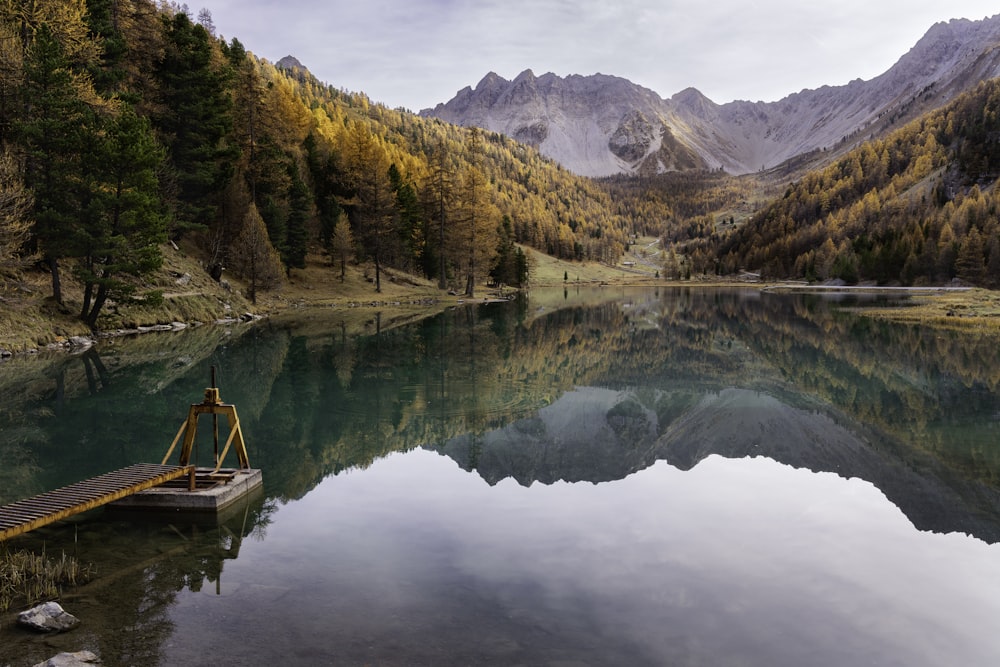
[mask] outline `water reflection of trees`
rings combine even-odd
[[[8,633],[0,643],[0,662],[39,663],[51,657],[53,651],[75,651],[84,645],[100,655],[104,665],[155,665],[162,662],[164,649],[175,631],[170,612],[179,594],[186,590],[197,592],[209,586],[220,592],[226,561],[237,559],[244,540],[262,538],[275,507],[274,503],[258,497],[230,512],[217,523],[203,524],[176,518],[170,522],[141,522],[110,520],[87,522],[74,529],[57,525],[17,538],[19,547],[38,551],[73,553],[90,564],[97,574],[89,583],[64,592],[60,600],[64,606],[84,621],[74,632],[56,637],[43,644],[22,633]]]
[[[197,399],[206,383],[210,361],[249,328],[229,329],[221,326],[200,328],[178,334],[153,334],[127,339],[111,339],[80,354],[45,355],[41,358],[21,358],[2,364],[0,383],[0,464],[0,502],[9,502],[140,461],[160,461],[172,434],[186,415],[187,404]]]
[[[855,316],[832,307],[816,298],[792,299],[766,295],[753,308],[736,302],[705,317],[717,317],[728,331],[738,332],[752,349],[773,364],[798,391],[825,400],[858,421],[892,434],[895,439],[928,451],[967,474],[995,483],[1000,480],[1000,451],[988,444],[996,441],[1000,403],[997,392],[1000,381],[1000,347],[995,336],[979,333],[957,334],[909,325],[898,325]]]
[[[861,319],[818,298],[763,294],[754,290],[659,289],[603,297],[599,302],[536,312],[528,302],[461,307],[426,320],[365,335],[349,332],[332,312],[328,322],[312,321],[306,333],[285,322],[258,326],[238,336],[216,339],[214,348],[196,336],[193,350],[184,349],[178,336],[160,354],[146,349],[135,364],[123,344],[62,362],[28,383],[22,395],[0,386],[0,398],[10,399],[0,412],[5,424],[0,440],[5,488],[19,497],[63,483],[67,468],[83,478],[140,460],[158,460],[190,403],[199,400],[211,365],[217,366],[224,400],[237,404],[253,463],[264,468],[267,495],[287,499],[301,496],[325,476],[368,464],[390,452],[447,441],[461,435],[483,433],[528,416],[575,386],[650,388],[681,399],[660,402],[661,423],[669,423],[698,393],[733,386],[765,389],[788,400],[824,401],[852,419],[936,456],[971,475],[993,481],[1000,467],[995,442],[1000,349],[988,335],[946,333]]]

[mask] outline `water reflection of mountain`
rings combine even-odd
[[[929,484],[935,498],[953,498],[965,518],[947,528],[948,509],[906,509],[916,524],[940,530],[970,530],[975,521],[995,522],[988,504],[1000,487],[1000,348],[994,338],[974,333],[959,335],[868,321],[813,297],[762,294],[756,290],[659,289],[558,291],[556,298],[459,308],[413,324],[376,332],[351,330],[336,310],[313,313],[307,325],[286,319],[243,330],[202,329],[165,338],[118,341],[43,366],[6,365],[0,379],[0,502],[6,502],[139,461],[158,461],[192,401],[199,401],[212,365],[218,368],[223,399],[238,405],[253,464],[265,469],[265,494],[285,502],[302,496],[327,476],[366,466],[391,452],[442,445],[467,467],[520,480],[613,479],[663,457],[681,468],[712,452],[735,456],[758,452],[792,464],[867,478],[906,508],[906,490]],[[780,410],[762,398],[745,412],[775,420],[771,438],[748,441],[749,428],[768,426],[766,421],[732,429],[733,441],[699,435],[697,424],[732,418],[729,388],[756,391],[786,407]],[[919,475],[897,482],[891,470],[913,466]],[[572,418],[555,414],[573,403]],[[830,447],[802,446],[812,438]],[[834,437],[831,424],[847,432]],[[508,438],[506,449],[493,440]]]
[[[967,533],[989,542],[1000,542],[1000,492],[991,486],[961,478],[930,455],[917,455],[880,435],[817,406],[795,407],[763,392],[732,388],[704,394],[687,391],[619,391],[583,386],[566,394],[534,416],[483,434],[459,436],[434,449],[454,459],[464,469],[476,472],[492,485],[508,477],[527,487],[536,482],[548,484],[558,481],[599,483],[619,479],[662,460],[687,471],[712,454],[734,459],[761,456],[795,467],[869,481],[879,488],[921,530]]]

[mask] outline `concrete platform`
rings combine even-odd
[[[155,487],[129,496],[113,502],[109,507],[116,510],[164,512],[217,513],[236,502],[262,490],[262,472],[258,469],[242,469],[238,470],[221,471],[228,473],[224,479],[209,478],[203,470],[199,470],[197,487],[194,491],[188,490],[184,479],[184,485]]]

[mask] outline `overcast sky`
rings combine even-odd
[[[738,99],[773,101],[806,88],[844,84],[855,78],[869,80],[890,68],[936,22],[957,18],[977,20],[1000,13],[996,0],[514,0],[187,0],[193,17],[203,8],[211,11],[217,34],[236,38],[258,56],[274,62],[287,55],[296,56],[320,81],[351,91],[365,93],[376,102],[417,111],[451,99],[463,86],[475,86],[490,70],[509,80],[524,70],[561,75],[602,73],[619,76],[651,89],[666,98],[690,85],[719,104]]]

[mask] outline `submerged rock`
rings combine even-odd
[[[100,659],[93,653],[89,651],[80,651],[74,653],[64,652],[57,655],[42,663],[38,663],[33,667],[80,667],[88,665],[96,665],[101,664]]]
[[[64,632],[74,628],[79,624],[80,620],[68,613],[56,602],[47,602],[20,613],[17,620],[19,624],[37,632],[52,633]]]
[[[74,348],[81,349],[87,349],[94,345],[94,339],[86,336],[72,336],[69,340],[69,345]]]

